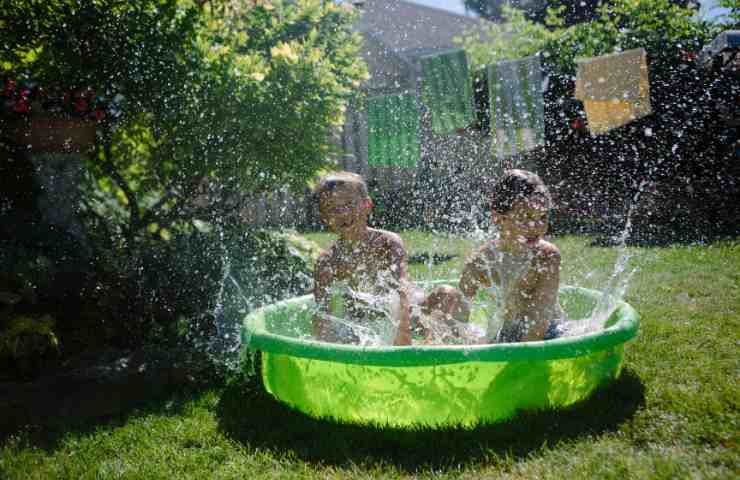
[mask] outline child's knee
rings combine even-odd
[[[469,314],[469,307],[468,302],[460,290],[451,286],[445,285],[437,287],[430,293],[425,302],[425,306],[429,311],[436,310],[443,312],[447,316],[459,321],[467,321]]]

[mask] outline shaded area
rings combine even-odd
[[[484,460],[493,451],[498,454],[523,457],[543,446],[582,436],[614,431],[624,422],[630,419],[645,402],[645,388],[640,378],[631,369],[625,369],[620,377],[585,401],[564,410],[522,413],[510,421],[470,429],[454,428],[435,430],[424,428],[408,430],[341,424],[330,420],[318,420],[304,415],[277,401],[263,390],[259,374],[233,382],[225,388],[217,409],[221,429],[230,437],[252,448],[266,448],[281,452],[288,451],[305,460],[336,465],[381,462],[391,464],[403,470],[414,471],[423,468],[443,468],[476,463]]]
[[[174,390],[169,389],[130,401],[132,395],[124,393],[124,397],[129,399],[129,402],[118,403],[108,403],[108,409],[113,404],[121,406],[98,416],[91,416],[87,413],[77,416],[48,417],[42,422],[36,422],[16,425],[12,427],[6,426],[0,426],[0,446],[4,446],[9,437],[17,435],[24,439],[26,445],[52,453],[59,450],[65,437],[72,435],[78,435],[82,437],[92,435],[99,429],[103,427],[110,429],[123,428],[133,419],[148,415],[156,415],[172,417],[182,416],[193,399],[200,392],[206,387],[182,386]],[[127,387],[119,389],[119,393],[125,392]]]
[[[212,368],[213,364],[194,355],[181,352],[149,349],[150,350],[123,351],[110,349],[82,354],[71,361],[67,367],[58,369],[34,381],[18,382],[0,382],[0,441],[19,429],[42,434],[39,440],[43,444],[53,442],[53,438],[67,431],[90,430],[96,425],[117,419],[118,424],[123,425],[131,412],[146,405],[155,405],[171,398],[176,391],[199,389],[224,379]],[[166,411],[176,415],[180,410],[170,405]]]

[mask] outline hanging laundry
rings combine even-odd
[[[500,158],[514,156],[545,144],[544,108],[543,93],[544,89],[541,63],[538,55],[521,59],[501,62],[494,65],[489,65],[487,74],[489,87],[491,130],[493,138],[492,149],[495,157]]]
[[[420,58],[423,73],[422,90],[422,98],[431,113],[432,129],[435,134],[442,135],[448,134],[460,128],[466,127],[474,122],[473,97],[471,81],[469,77],[467,60],[464,50],[461,49]]]
[[[410,168],[415,167],[420,155],[419,128],[419,107],[414,94],[398,94],[369,98],[367,107],[368,121],[368,162],[369,166],[384,167],[394,166]]]
[[[645,49],[640,48],[615,54],[607,55],[577,62],[578,68],[575,93],[575,97],[583,102],[587,117],[589,129],[593,135],[602,134],[652,113],[650,101],[648,72]]]

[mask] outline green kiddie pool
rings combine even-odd
[[[326,343],[311,339],[313,297],[308,295],[273,304],[254,311],[245,318],[242,329],[242,362],[246,369],[253,352],[260,351],[262,381],[267,391],[279,400],[311,416],[353,423],[413,427],[473,426],[508,419],[519,410],[534,410],[564,407],[586,398],[597,388],[610,382],[620,375],[624,342],[636,336],[640,318],[634,308],[619,301],[600,332],[552,340],[511,344],[424,346],[388,346],[366,347]],[[560,300],[570,319],[586,321],[601,297],[601,292],[575,287],[562,287],[560,293]]]

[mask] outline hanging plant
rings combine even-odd
[[[37,153],[42,152],[67,151],[77,152],[90,149],[95,143],[97,123],[112,121],[120,116],[123,96],[119,95],[111,99],[97,95],[92,88],[86,88],[66,91],[58,87],[45,88],[35,81],[17,81],[13,79],[7,79],[3,81],[0,93],[0,123],[4,125],[4,136],[20,147]]]

